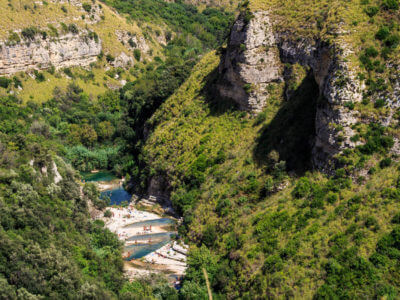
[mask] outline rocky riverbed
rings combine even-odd
[[[132,279],[152,273],[162,273],[167,275],[172,283],[185,274],[188,247],[178,239],[176,230],[177,220],[171,217],[165,217],[150,211],[152,207],[146,207],[145,211],[141,205],[141,211],[131,202],[126,206],[121,206],[115,205],[127,200],[127,192],[123,189],[121,180],[115,178],[111,180],[101,180],[97,181],[99,189],[102,193],[110,198],[110,206],[100,213],[93,217],[104,221],[106,227],[116,234],[120,240],[124,243],[124,250],[123,255],[125,272],[129,279]]]

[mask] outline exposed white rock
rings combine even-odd
[[[55,184],[59,183],[62,179],[62,177],[59,172],[57,166],[53,160],[52,165],[52,169],[54,173],[54,182]]]
[[[240,15],[232,29],[228,46],[219,68],[222,75],[222,82],[218,87],[220,94],[224,97],[230,98],[239,104],[241,109],[257,112],[262,110],[265,105],[268,94],[266,87],[269,83],[282,80],[282,68],[279,59],[279,52],[277,51],[276,44],[271,25],[268,12],[263,11],[254,13],[254,17],[246,24],[244,16]]]
[[[119,41],[123,43],[128,49],[132,51],[135,49],[139,49],[141,52],[146,53],[150,50],[150,46],[148,44],[146,40],[143,36],[138,36],[137,34],[126,31],[117,30],[115,33]]]
[[[34,69],[45,69],[51,66],[58,68],[76,66],[88,66],[90,63],[95,62],[102,49],[101,41],[89,38],[86,32],[76,35],[70,33],[62,36],[56,39],[52,39],[48,38],[44,40],[38,36],[34,41],[24,41],[15,45],[9,46],[4,42],[0,42],[0,75],[11,75],[18,72]]]
[[[232,29],[226,53],[223,55],[219,69],[221,75],[218,87],[221,96],[231,99],[237,103],[241,109],[256,113],[260,111],[265,107],[268,94],[267,85],[283,80],[282,74],[283,64],[288,63],[293,64],[298,63],[304,66],[311,68],[323,99],[317,108],[315,124],[316,128],[316,134],[313,152],[313,163],[317,168],[328,170],[330,166],[330,160],[345,148],[357,145],[349,139],[355,134],[350,127],[357,122],[357,112],[352,111],[345,107],[346,102],[357,102],[362,100],[362,91],[363,87],[347,63],[346,57],[351,53],[340,39],[329,45],[320,41],[311,39],[305,39],[274,30],[269,12],[265,11],[254,12],[247,24],[244,14],[239,15]]]
[[[126,53],[122,52],[118,57],[116,57],[113,63],[113,66],[116,67],[120,67],[125,68],[133,65],[134,61],[132,57],[128,56]]]

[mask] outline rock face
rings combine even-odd
[[[266,87],[269,83],[282,80],[282,70],[276,45],[269,17],[267,12],[256,12],[251,20],[247,22],[245,17],[242,13],[235,23],[230,34],[229,44],[220,64],[219,69],[221,76],[221,81],[218,87],[221,96],[232,99],[239,104],[241,109],[256,112],[261,111],[265,105],[268,94]]]
[[[114,67],[121,67],[123,68],[131,66],[134,64],[133,58],[129,56],[123,52],[117,57],[116,58],[113,63],[112,63]]]
[[[138,36],[129,32],[125,31],[121,31],[117,30],[116,35],[119,41],[123,43],[129,50],[133,51],[134,49],[138,49],[142,51],[143,53],[147,53],[150,49],[150,47],[143,36]]]
[[[349,53],[345,44],[338,41],[330,44],[317,40],[294,37],[284,32],[274,31],[271,18],[268,12],[262,11],[253,13],[252,17],[246,17],[244,13],[239,16],[232,29],[227,49],[222,58],[219,68],[220,78],[218,89],[221,96],[232,100],[238,104],[241,109],[255,113],[260,111],[265,107],[268,94],[268,85],[283,80],[282,70],[285,63],[293,64],[297,63],[311,69],[319,87],[321,100],[318,105],[315,122],[316,132],[313,150],[313,163],[316,168],[329,171],[333,157],[344,149],[356,146],[350,139],[354,134],[351,126],[357,122],[357,113],[352,111],[345,107],[346,102],[357,102],[362,100],[362,87],[346,61],[346,57]]]
[[[0,75],[11,75],[17,72],[26,71],[33,69],[45,69],[51,66],[58,68],[76,66],[86,66],[93,62],[95,62],[102,48],[100,39],[90,39],[86,33],[76,35],[67,34],[54,39],[47,38],[43,40],[40,36],[32,41],[23,41],[15,45],[7,45],[3,42],[0,43]]]
[[[156,198],[159,203],[169,205],[170,207],[171,203],[169,197],[170,192],[168,189],[169,187],[168,182],[164,177],[160,175],[156,175],[151,178],[147,191],[148,195],[149,195]]]

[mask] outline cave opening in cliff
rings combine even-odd
[[[267,126],[263,128],[257,142],[254,153],[255,159],[262,164],[271,164],[271,154],[278,152],[280,161],[285,161],[287,170],[301,174],[312,168],[312,150],[316,134],[315,123],[317,104],[320,95],[319,88],[312,70],[309,70],[307,74],[297,87],[290,94],[282,104],[279,110],[273,119]]]

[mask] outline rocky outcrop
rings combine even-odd
[[[265,105],[268,94],[266,86],[270,83],[282,80],[282,69],[270,21],[268,12],[256,12],[251,20],[247,21],[244,14],[241,14],[235,23],[230,34],[229,44],[223,57],[219,69],[221,76],[221,80],[218,86],[221,96],[231,99],[238,103],[241,109],[256,112],[261,111]]]
[[[84,22],[88,24],[95,24],[101,21],[103,14],[102,6],[94,1],[69,0],[53,0],[50,2],[55,3],[65,4],[68,3],[76,7],[84,14],[87,14],[84,19]],[[90,11],[85,9],[83,4],[90,5]],[[74,18],[75,20],[79,20],[82,16]]]
[[[115,67],[120,67],[124,68],[132,66],[134,62],[133,58],[129,56],[123,52],[118,56],[117,56],[112,64]]]
[[[272,19],[268,11],[254,12],[253,14],[243,13],[239,16],[232,29],[227,49],[223,55],[219,69],[220,77],[218,88],[221,96],[232,100],[238,104],[241,109],[256,113],[265,107],[268,96],[268,85],[283,80],[282,70],[284,64],[293,64],[297,63],[310,68],[319,87],[321,100],[318,105],[315,122],[316,132],[313,150],[313,163],[318,169],[329,170],[332,158],[346,148],[356,146],[350,139],[354,134],[351,128],[357,121],[357,112],[352,111],[345,107],[345,103],[361,101],[362,97],[362,86],[349,66],[346,58],[349,54],[345,44],[338,39],[330,44],[317,40],[303,38],[274,30]]]
[[[171,206],[171,203],[169,197],[170,195],[169,186],[168,182],[164,176],[160,175],[156,175],[151,178],[148,186],[147,193],[148,195],[153,197],[161,204]]]
[[[23,41],[15,45],[8,45],[4,42],[0,42],[0,75],[11,75],[18,72],[34,69],[40,70],[48,68],[52,66],[59,68],[75,66],[86,66],[95,61],[100,53],[102,48],[100,39],[94,38],[90,38],[86,32],[79,34],[68,34],[55,38],[42,39],[39,35],[35,40]]]
[[[150,47],[143,36],[139,36],[130,32],[117,30],[116,35],[119,41],[123,43],[128,49],[132,51],[135,49],[139,49],[141,52],[146,53],[150,50]]]

